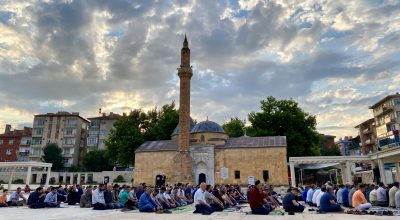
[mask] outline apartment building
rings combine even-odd
[[[91,121],[87,140],[87,149],[88,151],[95,150],[102,150],[106,149],[105,142],[105,141],[108,137],[110,133],[110,130],[114,127],[113,125],[121,116],[121,115],[111,112],[107,116],[105,112],[100,117],[87,118]]]
[[[43,156],[43,148],[49,143],[57,143],[62,150],[64,166],[67,167],[80,164],[82,156],[86,151],[86,139],[90,121],[80,116],[78,112],[59,112],[55,113],[51,113],[35,115],[34,118],[31,146],[30,159],[32,161],[40,161]]]
[[[398,132],[400,128],[400,93],[395,93],[397,94],[387,96],[376,103],[369,108],[373,110],[376,133],[376,143],[380,149],[388,148],[399,145],[399,137]]]
[[[374,118],[371,118],[361,123],[355,127],[358,131],[358,133],[360,137],[361,151],[363,155],[366,155],[377,151],[376,144],[376,137],[375,122]]]
[[[28,157],[30,148],[31,137],[32,133],[32,128],[26,127],[22,130],[12,129],[11,125],[6,125],[4,133],[0,135],[0,162],[7,162],[24,161],[28,161]]]

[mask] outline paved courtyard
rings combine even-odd
[[[320,220],[320,219],[341,220],[358,220],[361,218],[364,220],[374,220],[399,219],[399,216],[377,216],[365,215],[361,216],[357,215],[351,215],[342,213],[336,214],[317,214],[314,212],[308,212],[307,210],[301,214],[297,214],[294,216],[290,216],[286,214],[283,216],[265,216],[249,215],[244,213],[250,209],[246,207],[243,212],[224,212],[214,213],[208,216],[196,214],[193,214],[193,208],[189,207],[181,212],[169,214],[138,213],[138,211],[122,212],[119,210],[115,210],[95,211],[91,209],[87,209],[79,208],[79,206],[64,206],[64,208],[50,209],[30,209],[26,207],[10,208],[1,208],[1,215],[5,219],[11,218],[15,220],[17,219],[50,220],[59,220],[82,219],[89,220],[102,219],[141,219],[145,220],[158,219],[172,220],[173,219],[183,219],[192,220],[201,219],[224,220],[271,219],[271,220],[280,219],[278,220],[295,219]]]

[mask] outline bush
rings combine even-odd
[[[114,180],[113,182],[117,183],[124,182],[125,181],[122,175],[118,175]]]
[[[17,180],[13,180],[12,183],[15,184],[24,184],[24,180],[20,179],[15,179]]]
[[[0,180],[0,184],[6,184],[6,182],[2,180]]]

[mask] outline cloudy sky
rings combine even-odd
[[[85,117],[96,116],[100,107],[106,112],[126,112],[134,108],[148,109],[178,100],[178,79],[176,70],[180,61],[180,51],[185,32],[188,36],[194,73],[192,80],[192,117],[200,121],[208,119],[222,123],[235,116],[245,119],[249,111],[259,111],[259,101],[270,95],[280,98],[293,98],[307,111],[317,116],[318,130],[322,133],[335,135],[339,137],[357,134],[353,126],[373,116],[367,107],[386,95],[400,91],[400,0],[323,1],[317,0],[237,1],[187,0],[165,1],[94,0],[38,1],[0,0],[0,130],[7,122],[15,127],[32,125],[33,114],[60,111],[78,111]]]

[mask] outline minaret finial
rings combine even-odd
[[[185,31],[185,36],[183,44],[183,48],[188,48],[189,44],[188,46],[188,42],[186,33]]]

